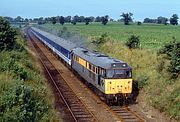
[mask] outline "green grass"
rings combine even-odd
[[[128,26],[118,23],[109,23],[105,26],[99,23],[94,23],[89,25],[79,24],[75,25],[69,24],[62,25],[58,24],[54,25],[50,24],[42,25],[43,29],[52,33],[57,34],[63,27],[67,27],[67,30],[78,35],[82,35],[86,37],[87,41],[91,41],[95,39],[105,33],[109,36],[109,41],[101,45],[97,46],[92,46],[93,48],[111,56],[124,61],[131,65],[133,69],[133,80],[138,82],[139,86],[143,91],[143,93],[139,95],[145,96],[144,101],[148,104],[158,109],[159,111],[167,113],[171,117],[177,119],[175,120],[180,120],[180,93],[179,95],[180,87],[180,76],[174,80],[170,79],[170,75],[167,71],[169,63],[169,61],[157,55],[157,50],[161,47],[166,43],[171,41],[173,36],[178,40],[180,40],[180,26],[165,25],[145,24],[139,26],[137,25],[128,25]],[[124,42],[133,34],[140,36],[141,45],[142,49],[135,49],[131,50],[126,47]],[[158,70],[159,67],[162,67],[162,62],[164,62],[163,69],[160,73]]]
[[[164,26],[166,25],[149,24],[135,25],[136,24],[128,25],[124,25],[121,23],[116,22],[112,22],[105,25],[105,26],[100,23],[92,23],[88,25],[86,25],[83,23],[78,23],[77,25],[67,24],[63,25],[57,24],[56,25],[48,24],[42,25],[45,29],[51,31],[56,32],[61,29],[62,29],[63,26],[67,27],[68,30],[72,32],[77,33],[86,37],[89,39],[93,39],[97,37],[98,37],[104,33],[107,33],[112,39],[117,41],[124,42],[133,34],[134,34],[140,37],[141,43],[141,47],[144,48],[156,49],[158,48],[165,43],[171,41],[173,36],[180,40],[180,33],[179,35],[180,30],[180,26],[174,26],[170,25]]]

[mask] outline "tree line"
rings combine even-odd
[[[106,25],[108,21],[113,21],[113,20],[111,17],[110,19],[108,15],[103,16],[99,16],[95,17],[91,16],[88,17],[75,15],[76,16],[65,16],[67,17],[62,16],[50,17],[45,18],[41,17],[32,19],[30,18],[31,19],[25,18],[25,19],[19,16],[15,18],[9,17],[3,17],[11,23],[16,23],[20,22],[29,23],[34,23],[43,24],[50,23],[55,24],[59,22],[59,23],[63,25],[65,23],[73,23],[71,24],[76,25],[76,23],[85,23],[87,25],[91,22],[102,22],[103,25]]]
[[[145,18],[143,22],[144,23],[154,23],[167,25],[168,24],[168,20],[170,24],[174,25],[178,25],[178,20],[179,18],[177,14],[173,14],[172,17],[169,18],[169,19],[165,17],[160,16],[156,19]]]
[[[76,25],[78,23],[85,23],[87,25],[92,22],[100,22],[104,25],[105,25],[110,21],[116,21],[116,20],[115,20],[111,18],[107,15],[103,16],[99,16],[95,17],[91,16],[88,17],[75,15],[76,16],[62,16],[48,17],[44,18],[42,17],[31,19],[23,18],[19,16],[15,18],[7,17],[3,17],[11,23],[16,22],[33,23],[37,23],[41,25],[42,24],[50,23],[54,24],[59,23],[63,25],[63,24],[68,23],[73,23],[71,24]],[[146,18],[144,19],[143,23],[151,23],[162,24],[166,25],[170,23],[170,24],[174,25],[178,25],[178,20],[179,18],[177,14],[173,14],[169,19],[165,17],[160,16],[156,19]],[[118,20],[117,21],[121,22],[124,22],[125,25],[129,25],[130,22],[133,22],[133,17],[132,19],[133,14],[130,12],[126,13],[123,13],[119,16],[122,17]],[[137,22],[138,25],[141,25],[141,22]]]

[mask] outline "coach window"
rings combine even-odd
[[[77,61],[79,62],[79,57],[77,57]]]
[[[89,68],[91,71],[91,66],[92,66],[89,62]]]
[[[98,74],[101,74],[101,70],[100,72],[101,68],[98,67]]]
[[[95,68],[95,71],[97,75],[98,73],[98,68]]]
[[[95,72],[95,66],[93,66],[93,72]]]

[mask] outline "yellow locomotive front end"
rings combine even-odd
[[[104,92],[106,96],[107,102],[114,103],[118,103],[122,104],[126,101],[127,101],[128,96],[132,93],[132,71],[131,67],[128,67],[125,63],[120,65],[122,65],[122,68],[114,68],[106,69],[106,76],[104,78]]]
[[[132,79],[105,79],[105,94],[115,94],[113,95],[118,94],[130,94],[132,91]]]

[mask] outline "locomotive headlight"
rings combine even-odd
[[[128,81],[128,84],[132,83],[130,82],[132,81]]]

